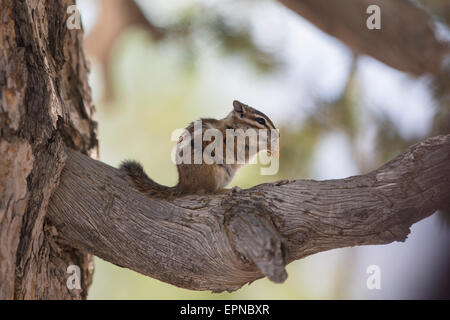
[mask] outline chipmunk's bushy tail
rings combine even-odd
[[[157,183],[153,180],[145,173],[141,164],[135,161],[130,160],[126,160],[120,165],[119,169],[125,172],[130,179],[133,183],[134,187],[139,191],[147,195],[157,197],[162,197],[166,198],[176,194],[176,189],[172,187],[168,187]]]

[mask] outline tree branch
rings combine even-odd
[[[129,184],[121,171],[71,150],[67,150],[68,158],[60,179],[60,183],[49,204],[48,218],[56,227],[64,241],[113,263],[177,286],[195,290],[232,291],[265,275],[275,282],[283,282],[286,277],[285,264],[315,253],[336,248],[359,245],[382,244],[405,240],[412,224],[430,215],[438,209],[448,205],[450,192],[450,135],[430,138],[413,146],[407,151],[373,172],[344,179],[323,181],[304,180],[282,181],[259,185],[249,189],[216,195],[188,196],[168,201],[149,198],[135,191]]]

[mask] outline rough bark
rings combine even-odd
[[[325,32],[339,39],[358,53],[369,55],[394,68],[416,75],[431,73],[438,74],[443,67],[445,56],[450,54],[448,43],[444,43],[437,38],[431,16],[423,9],[419,7],[411,1],[403,0],[341,0],[337,1],[323,0],[279,0],[284,5],[305,18]],[[366,21],[369,16],[366,11],[370,5],[378,5],[381,10],[381,29],[369,30],[366,25]]]
[[[60,244],[54,229],[45,222],[49,199],[57,184],[65,159],[64,147],[68,145],[81,152],[95,155],[97,146],[96,135],[96,124],[92,120],[93,109],[87,78],[87,66],[81,44],[83,34],[82,30],[70,30],[66,27],[67,9],[75,1],[63,0],[0,0],[0,225],[0,299],[70,299],[85,298],[92,276],[92,257],[70,246]],[[69,290],[66,285],[67,267],[72,264],[77,265],[82,269],[81,290]]]
[[[152,199],[141,194],[131,187],[121,171],[71,150],[66,150],[68,155],[59,185],[50,201],[48,216],[62,238],[79,249],[96,255],[113,263],[178,286],[194,290],[231,291],[264,276],[281,283],[286,277],[285,264],[315,253],[336,248],[359,245],[382,244],[405,240],[412,224],[447,206],[450,201],[450,135],[430,138],[413,146],[407,151],[373,172],[340,180],[319,181],[307,180],[280,181],[226,194],[199,196],[188,196],[171,200]]]

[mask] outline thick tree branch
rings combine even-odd
[[[135,191],[129,184],[121,171],[76,152],[67,150],[68,157],[59,185],[49,204],[48,217],[64,239],[74,246],[92,253],[113,263],[178,286],[194,290],[232,291],[265,275],[275,282],[282,282],[286,277],[285,264],[315,253],[335,248],[359,245],[382,244],[405,240],[411,225],[447,205],[450,200],[450,135],[430,138],[413,146],[408,150],[380,168],[367,174],[339,180],[320,181],[306,180],[280,181],[226,194],[202,196],[188,196],[169,201],[149,198]]]
[[[449,45],[442,42],[436,37],[431,16],[424,10],[411,1],[403,0],[342,0],[338,1],[320,0],[278,0],[287,7],[305,18],[325,32],[339,39],[358,53],[367,54],[396,69],[416,75],[431,73],[438,74],[441,69],[445,54],[449,54]],[[365,10],[371,5],[378,5],[381,10],[381,30],[369,30],[366,25],[366,21],[369,16]]]

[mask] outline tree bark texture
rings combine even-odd
[[[405,240],[412,224],[429,216],[438,209],[447,207],[450,200],[450,135],[430,138],[413,146],[405,152],[373,172],[344,179],[324,181],[302,180],[282,181],[260,185],[249,189],[214,195],[180,197],[172,200],[153,199],[141,194],[131,187],[123,172],[71,150],[67,150],[67,158],[58,187],[50,200],[48,216],[66,242],[115,264],[181,287],[195,290],[232,291],[265,275],[274,282],[283,282],[286,278],[285,264],[315,253],[336,248],[360,245],[381,244]]]
[[[94,108],[91,100],[87,77],[88,66],[82,48],[83,30],[70,30],[66,27],[67,9],[75,1],[63,0],[0,0],[0,243],[0,299],[74,299],[85,298],[92,278],[92,256],[73,247],[60,244],[55,229],[47,224],[46,217],[50,197],[58,184],[58,180],[66,158],[64,147],[69,146],[79,152],[95,156],[97,149],[96,124],[92,119]],[[82,271],[81,289],[69,290],[66,285],[67,267],[72,264],[80,267]]]

